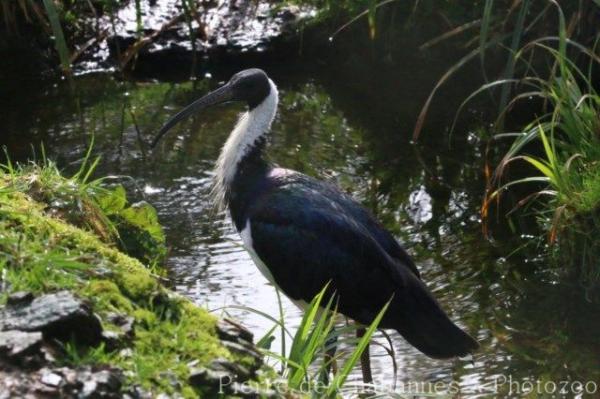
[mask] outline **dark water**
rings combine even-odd
[[[335,74],[275,69],[273,74],[281,89],[280,111],[273,128],[270,156],[277,163],[320,178],[333,180],[372,210],[415,257],[425,281],[454,320],[478,338],[482,345],[473,362],[430,360],[405,343],[397,334],[392,334],[398,367],[398,390],[433,392],[433,383],[440,382],[438,393],[459,391],[464,397],[519,396],[519,390],[539,389],[559,397],[559,389],[566,389],[566,397],[573,397],[578,389],[600,392],[600,308],[584,301],[577,286],[559,282],[544,260],[512,253],[526,240],[506,235],[491,242],[482,238],[479,209],[484,184],[481,175],[484,145],[473,132],[461,127],[449,146],[447,129],[454,111],[445,101],[434,110],[420,145],[409,144],[416,112],[438,71],[430,71],[384,89],[382,95],[358,89],[357,83],[334,79]],[[230,305],[248,306],[276,316],[278,309],[275,291],[255,268],[225,216],[212,213],[207,199],[212,166],[242,107],[233,105],[218,107],[188,121],[171,134],[154,154],[145,157],[140,140],[147,140],[168,116],[218,83],[216,78],[183,83],[119,82],[104,74],[76,77],[74,90],[63,81],[53,86],[13,82],[1,97],[0,138],[15,159],[32,157],[33,148],[43,141],[47,154],[67,170],[74,170],[94,134],[94,152],[103,156],[99,174],[115,174],[135,198],[144,198],[157,208],[171,248],[168,267],[175,290],[212,309]],[[394,379],[391,360],[381,348],[373,348],[376,378],[390,387]],[[260,337],[273,323],[255,314],[230,310]],[[288,323],[296,326],[301,314],[288,300],[283,301]],[[420,76],[430,84],[419,88]]]

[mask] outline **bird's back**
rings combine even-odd
[[[339,312],[363,324],[370,324],[386,302],[392,300],[380,327],[397,329],[412,344],[429,356],[440,358],[464,355],[477,347],[475,341],[451,322],[420,279],[419,274],[412,260],[387,230],[362,206],[332,185],[296,172],[276,168],[268,170],[263,178],[255,181],[261,187],[249,191],[255,193],[246,199],[243,215],[236,215],[251,237],[252,250],[268,268],[278,286],[293,300],[309,301],[328,283],[329,294],[337,296]]]

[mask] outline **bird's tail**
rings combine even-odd
[[[411,279],[408,284],[397,292],[386,315],[386,324],[393,324],[392,328],[396,329],[407,341],[429,357],[441,359],[466,356],[478,348],[478,343],[469,335],[453,323],[442,309],[439,304],[421,281],[417,278]]]

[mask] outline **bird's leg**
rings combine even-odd
[[[328,348],[325,353],[324,360],[326,365],[324,378],[326,383],[328,383],[329,375],[330,373],[337,374],[337,363],[335,359],[335,355],[337,350],[338,335],[334,327],[331,331],[331,335],[326,341],[326,347]]]
[[[361,367],[363,379],[363,383],[368,384],[372,384],[373,380],[370,364],[369,343],[361,355]],[[365,327],[361,327],[356,330],[356,335],[359,340],[365,335],[366,331]]]
[[[395,391],[396,389],[398,373],[398,366],[396,361],[395,352],[392,339],[386,331],[382,329],[383,330],[379,330],[384,337],[388,342],[389,346],[389,348],[385,348],[389,355],[392,361],[394,376],[392,389]]]

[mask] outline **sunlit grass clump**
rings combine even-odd
[[[45,204],[44,210],[49,216],[56,217],[76,226],[93,233],[105,242],[113,244],[126,253],[153,267],[164,259],[166,255],[165,238],[154,209],[147,202],[128,203],[125,190],[121,185],[106,186],[106,178],[91,180],[99,160],[90,160],[91,146],[79,170],[71,178],[64,177],[53,162],[46,160],[42,152],[41,165],[33,163],[16,167],[9,161],[2,169],[2,181],[6,186],[6,190],[24,193],[36,202]]]

